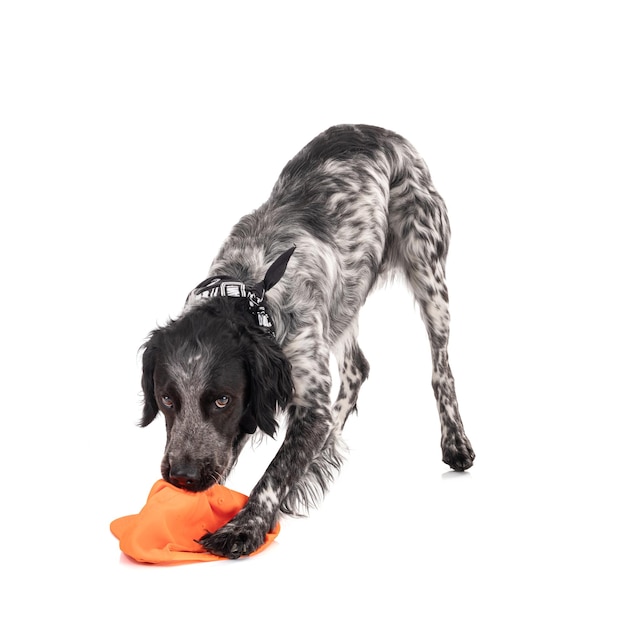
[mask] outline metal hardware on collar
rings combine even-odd
[[[249,312],[253,314],[259,326],[268,331],[271,336],[275,336],[274,328],[269,315],[263,303],[265,293],[277,283],[283,275],[289,260],[295,250],[295,245],[277,258],[267,270],[264,280],[252,288],[241,282],[226,276],[217,276],[209,278],[198,285],[187,297],[186,306],[193,300],[215,297],[225,297],[244,298],[248,299]]]
[[[232,281],[216,278],[208,282],[208,283],[201,291],[199,287],[194,291],[194,296],[198,298],[202,298],[218,296],[233,297],[247,297],[247,288],[243,283],[236,281]]]

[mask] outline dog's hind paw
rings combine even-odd
[[[462,434],[452,438],[451,440],[442,443],[443,457],[443,462],[450,466],[455,471],[462,472],[472,467],[475,458],[475,454],[469,441],[466,436]]]

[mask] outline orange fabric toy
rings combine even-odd
[[[157,564],[185,563],[189,562],[223,560],[225,558],[208,553],[196,541],[208,532],[213,532],[232,519],[242,508],[248,500],[247,496],[229,489],[221,485],[215,485],[204,492],[194,493],[177,488],[161,479],[154,484],[150,492],[146,503],[140,513],[119,518],[111,523],[110,530],[119,541],[121,551],[138,562]],[[264,544],[252,554],[256,554],[266,548],[277,536],[280,528],[279,523],[276,528],[268,534]]]

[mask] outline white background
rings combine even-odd
[[[0,173],[2,304],[2,538],[0,611],[6,624],[65,623],[351,624],[361,620],[383,624],[617,624],[616,445],[616,170],[617,164],[616,21],[609,2],[285,2],[4,2],[0,9]],[[440,460],[438,419],[430,387],[429,347],[413,300],[400,286],[374,294],[363,313],[360,340],[373,369],[347,430],[349,461],[321,508],[306,519],[285,519],[277,543],[257,557],[239,561],[165,567],[138,566],[122,556],[108,526],[111,519],[139,511],[157,474],[165,436],[161,420],[141,431],[139,346],[153,327],[179,312],[188,290],[204,278],[212,257],[235,220],[264,202],[282,166],[318,132],[341,121],[388,126],[412,140],[427,162],[450,211],[453,235],[448,271],[452,305],[451,359],[466,429],[477,451],[477,464],[465,475],[452,475]],[[246,451],[228,486],[247,493],[260,475],[277,443]]]

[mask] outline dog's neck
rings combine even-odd
[[[273,324],[264,301],[266,290],[262,287],[250,287],[244,283],[225,276],[217,276],[206,279],[190,292],[185,304],[185,308],[191,308],[205,298],[222,297],[245,298],[248,304],[248,310],[255,318],[258,325],[266,330],[274,337],[275,335]]]
[[[254,286],[250,286],[243,282],[228,276],[216,276],[208,278],[191,291],[186,300],[185,309],[191,308],[197,304],[205,298],[218,297],[224,297],[243,298],[247,300],[249,312],[254,316],[258,325],[266,330],[271,336],[275,337],[275,330],[265,302],[265,293],[280,281],[286,269],[289,260],[295,250],[295,245],[277,258],[267,270],[263,280]]]

